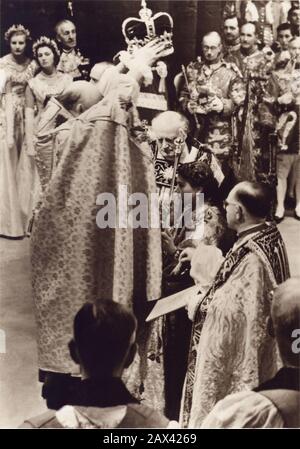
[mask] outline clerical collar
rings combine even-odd
[[[265,222],[258,225],[254,225],[253,227],[249,228],[244,231],[241,231],[241,232],[237,234],[238,239],[240,239],[244,237],[253,233],[255,233],[265,229],[268,225]]]

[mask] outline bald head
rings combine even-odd
[[[213,63],[217,62],[220,57],[222,48],[221,43],[221,39],[220,35],[216,32],[215,31],[207,34],[203,37],[202,44],[203,53],[205,60],[209,63]]]
[[[64,106],[68,110],[75,116],[77,116],[88,109],[102,99],[103,97],[99,91],[96,86],[86,81],[75,81],[68,87],[58,99]]]
[[[113,67],[113,65],[112,63],[103,61],[94,65],[91,70],[90,75],[91,82],[95,83],[99,82],[102,76],[107,69]]]
[[[158,139],[163,138],[168,138],[172,139],[178,136],[179,129],[182,129],[186,134],[188,131],[188,121],[182,114],[172,111],[166,111],[161,113],[152,120],[152,129]]]
[[[300,61],[300,37],[298,36],[296,37],[294,37],[289,43],[289,51],[291,55],[291,56],[295,61],[299,63]]]
[[[173,161],[175,156],[176,148],[176,139],[178,138],[184,142],[186,139],[188,131],[188,120],[182,115],[176,112],[172,111],[166,111],[161,113],[156,117],[152,120],[152,129],[153,137],[157,140],[160,153],[162,157],[168,160]]]
[[[244,181],[239,183],[234,187],[230,193],[230,196],[241,205],[250,216],[255,217],[259,219],[265,219],[269,215],[271,210],[272,196],[272,192],[270,188],[264,184],[255,182]]]
[[[221,44],[221,38],[219,34],[215,31],[213,31],[208,33],[203,37],[203,41],[202,41],[205,46],[205,44],[212,45],[217,45]]]
[[[300,337],[300,277],[297,277],[289,279],[277,287],[274,293],[271,310],[271,316],[276,338],[279,346],[281,356],[285,364],[291,366],[299,367],[300,352],[295,350],[295,339]],[[298,343],[298,347],[300,351],[300,346]]]

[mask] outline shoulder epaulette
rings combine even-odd
[[[228,62],[227,65],[228,63],[228,68],[230,68],[237,74],[242,78],[242,74],[240,70],[236,64],[232,62]]]

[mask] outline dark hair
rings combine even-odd
[[[289,22],[290,20],[292,15],[295,10],[299,10],[300,9],[300,5],[295,6],[297,5],[293,6],[289,9],[287,19],[288,17]]]
[[[202,187],[205,200],[214,203],[219,203],[219,193],[218,184],[210,167],[207,163],[200,161],[194,161],[196,162],[187,163],[183,164],[178,167],[178,174],[186,181],[190,184],[192,188],[197,189]]]
[[[56,50],[51,44],[47,43],[41,43],[35,46],[35,54],[34,58],[39,66],[40,68],[40,64],[38,58],[38,50],[41,48],[45,47],[49,48],[52,52],[54,56],[54,62],[55,68],[58,64],[60,59],[60,54],[58,54]]]
[[[235,194],[237,200],[249,213],[255,217],[261,218],[265,218],[269,216],[271,211],[271,206],[274,194],[273,190],[265,184],[257,182],[244,182],[237,190]]]
[[[100,369],[102,373],[106,373],[110,374],[115,367],[121,362],[129,348],[129,343],[133,333],[136,328],[136,319],[131,311],[121,304],[107,300],[99,300],[97,306],[87,302],[77,313],[74,320],[74,337],[80,361],[85,368],[92,372]]]
[[[225,17],[224,16],[223,23],[224,26],[224,23],[228,20],[236,19],[238,24],[239,29],[240,28],[242,23],[241,19],[237,16],[234,14],[230,15],[229,15]]]
[[[277,34],[281,31],[290,30],[292,35],[292,27],[290,23],[286,22],[285,23],[281,23],[277,28]]]

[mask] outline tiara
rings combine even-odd
[[[5,33],[5,40],[8,41],[10,40],[11,36],[15,33],[21,33],[25,34],[26,38],[28,39],[32,38],[30,36],[30,31],[20,24],[16,25],[14,23]]]
[[[50,47],[57,56],[60,56],[60,53],[57,45],[55,41],[45,36],[41,36],[33,45],[32,49],[34,57],[37,58],[37,52],[38,48],[42,46],[46,46]]]
[[[122,26],[122,32],[128,47],[128,51],[130,52],[136,47],[141,47],[151,40],[159,38],[161,41],[165,41],[172,50],[173,46],[172,42],[173,28],[173,18],[167,13],[163,12],[159,12],[152,16],[152,11],[148,8],[145,0],[141,0],[141,8],[139,12],[139,18],[134,17],[130,17],[124,20]]]

